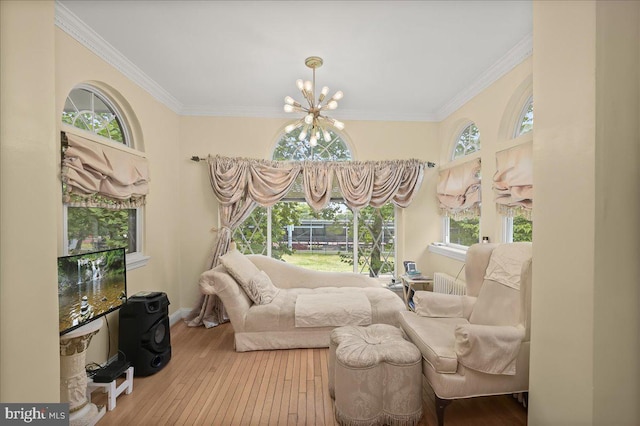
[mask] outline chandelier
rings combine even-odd
[[[285,97],[284,112],[299,112],[304,114],[304,117],[293,123],[285,127],[285,133],[289,133],[298,128],[302,127],[298,139],[303,142],[309,135],[309,143],[312,147],[317,145],[318,140],[322,137],[327,143],[332,139],[326,126],[331,125],[340,130],[344,129],[344,123],[323,114],[325,110],[332,110],[336,109],[338,105],[337,101],[343,98],[343,91],[338,91],[330,98],[326,98],[330,88],[324,86],[321,90],[317,100],[315,98],[315,70],[324,64],[322,58],[314,56],[305,59],[305,65],[313,70],[313,81],[296,80],[296,84],[301,93],[309,106],[304,106],[289,96]]]

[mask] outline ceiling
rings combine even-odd
[[[532,53],[532,1],[138,1],[103,1],[59,0],[56,5],[56,24],[95,52],[180,115],[200,115],[283,117],[283,99],[287,94],[302,102],[295,79],[311,80],[312,71],[304,65],[305,57],[321,56],[325,64],[316,71],[316,84],[345,92],[333,116],[338,119],[431,121],[441,120]]]

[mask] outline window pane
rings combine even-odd
[[[358,260],[360,273],[366,273],[372,277],[386,276],[390,277],[394,275],[395,262],[395,237],[394,233],[395,211],[393,204],[388,204],[378,209],[368,206],[359,211],[358,229],[359,235]]]
[[[332,202],[324,209],[319,212],[315,212],[304,202],[282,202],[275,205],[272,215],[272,221],[282,232],[273,231],[273,237],[274,253],[277,248],[282,254],[282,259],[293,264],[310,269],[322,271],[336,271],[353,272],[352,260],[353,238],[352,228],[353,214],[342,202]]]
[[[533,114],[533,102],[531,98],[526,105],[520,117],[520,121],[518,131],[516,135],[517,136],[524,134],[532,130],[534,117]]]
[[[100,208],[68,207],[67,220],[68,254],[74,254],[112,248],[125,247],[128,254],[138,251],[136,238],[137,232],[137,209],[112,210]]]
[[[513,217],[513,242],[532,242],[532,222],[521,215]]]
[[[107,138],[115,142],[126,144],[124,136],[121,118],[119,118],[116,112],[107,102],[107,101],[96,93],[85,89],[76,88],[71,91],[66,100],[62,116],[62,122]]]
[[[287,134],[284,134],[278,143],[273,155],[273,160],[298,161],[310,160],[319,161],[346,161],[351,159],[351,154],[348,148],[342,139],[331,129],[327,129],[331,137],[328,142],[322,138],[318,138],[317,146],[313,147],[306,143],[299,141],[298,137],[303,128],[297,128]]]
[[[452,159],[459,158],[480,150],[480,134],[478,129],[475,124],[472,123],[462,131],[454,148]]]
[[[258,206],[253,211],[249,217],[234,231],[232,238],[234,240],[239,251],[245,254],[258,254],[267,255],[267,225],[268,217],[267,208]]]
[[[469,246],[479,242],[479,218],[477,217],[458,220],[449,217],[449,239],[451,244],[457,244],[465,246]]]

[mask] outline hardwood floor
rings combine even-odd
[[[327,349],[306,349],[236,353],[233,349],[233,329],[229,323],[212,329],[188,327],[180,321],[171,329],[172,359],[164,369],[152,376],[134,378],[133,393],[119,396],[114,410],[106,413],[98,425],[334,425],[333,402],[328,394]],[[511,395],[455,401],[446,408],[445,422],[447,426],[471,426],[475,425],[512,426],[526,425],[526,410]],[[420,426],[436,426],[436,420],[432,392],[427,385],[423,391],[424,411]],[[106,396],[97,390],[92,396],[93,403],[106,406]]]

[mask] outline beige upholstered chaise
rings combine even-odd
[[[400,314],[401,326],[411,340],[422,352],[423,373],[435,393],[438,424],[443,425],[444,410],[450,400],[482,396],[527,392],[529,381],[530,299],[532,275],[532,243],[513,243],[509,244],[477,244],[470,247],[466,257],[466,274],[467,296],[459,296],[416,291],[414,298],[416,313],[407,311]]]
[[[255,304],[224,265],[224,263],[202,274],[200,284],[202,291],[207,294],[215,294],[219,296],[226,310],[235,333],[235,349],[239,352],[261,350],[324,347],[329,347],[329,336],[332,329],[342,324],[318,327],[308,326],[296,327],[296,302],[299,296],[330,295],[340,302],[364,299],[370,307],[370,323],[384,323],[398,326],[398,312],[404,310],[404,303],[396,294],[382,286],[379,281],[360,274],[314,271],[292,265],[282,261],[259,255],[244,256],[257,270],[264,271],[274,285],[279,289],[272,301],[261,305]]]

